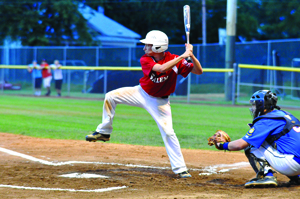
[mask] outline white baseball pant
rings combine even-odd
[[[49,77],[43,78],[43,82],[44,88],[50,87],[51,85],[52,76],[47,76]]]
[[[289,176],[293,176],[300,175],[300,164],[296,162],[293,158],[294,158],[294,155],[288,154],[283,154],[279,152],[279,151],[275,149],[265,141],[258,149],[254,147],[251,149],[250,153],[254,154],[257,158],[259,158],[263,160],[267,160],[271,167],[272,167],[277,171],[284,175]]]
[[[129,105],[143,108],[147,110],[153,118],[157,124],[164,142],[167,153],[168,154],[173,172],[177,174],[187,170],[183,156],[181,151],[179,142],[173,128],[171,110],[170,104],[168,98],[162,99],[164,98],[150,96],[139,85],[132,87],[125,87],[114,90],[107,93],[104,101],[102,119],[102,123],[98,125],[96,131],[102,134],[111,134],[113,129],[112,125],[115,111],[117,104],[125,104]]]

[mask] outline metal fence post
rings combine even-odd
[[[67,84],[67,91],[69,97],[70,95],[70,89],[71,75],[71,70],[68,70]]]
[[[96,47],[96,67],[99,67],[99,47]],[[98,79],[99,75],[99,70],[96,70],[96,81]]]
[[[235,98],[236,84],[236,73],[237,63],[234,63],[233,66],[233,70],[234,68],[233,72],[232,85],[232,105],[235,105]]]
[[[131,47],[129,47],[128,50],[128,65],[130,68],[132,64],[131,63],[131,58],[132,60],[131,56],[132,58],[131,53]]]
[[[2,70],[1,77],[1,90],[2,94],[4,91],[4,68],[2,68],[1,72]]]
[[[240,66],[239,68],[237,64],[237,102],[239,102],[240,90],[240,77],[241,71]]]
[[[187,103],[190,103],[190,97],[191,83],[191,72],[188,76],[188,80],[187,91]]]
[[[107,70],[104,70],[104,86],[103,91],[105,95],[107,91]]]
[[[68,94],[66,95],[70,96],[70,89],[71,75],[71,70],[68,70],[67,79],[67,92]],[[67,60],[67,46],[65,46],[64,49],[64,63],[66,66]]]
[[[271,52],[271,43],[272,42],[268,41],[268,45],[267,56],[267,65],[270,66],[271,64],[270,60]],[[271,70],[267,70],[267,82],[268,82],[272,81],[270,79],[270,73],[269,75],[270,71]]]

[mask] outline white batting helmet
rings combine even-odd
[[[152,44],[152,51],[156,53],[160,53],[166,51],[168,48],[168,38],[166,34],[161,31],[155,30],[151,30],[153,31],[148,32],[145,39],[140,40],[141,43],[148,44]]]

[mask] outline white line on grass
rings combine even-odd
[[[50,188],[34,187],[15,186],[13,185],[1,185],[0,183],[0,189],[1,187],[6,188],[22,189],[31,190],[35,190],[52,191],[61,191],[78,192],[103,192],[115,190],[127,188],[126,186],[116,187],[105,188],[92,190],[82,190],[70,189],[54,188]]]

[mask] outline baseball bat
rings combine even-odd
[[[190,18],[190,7],[189,5],[185,5],[183,8],[184,22],[186,36],[187,42],[187,44],[191,43],[189,42],[190,32],[191,21]],[[189,58],[188,56],[187,60],[190,64],[192,61],[190,57]]]

